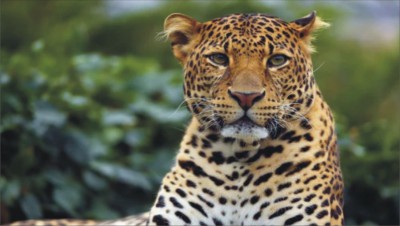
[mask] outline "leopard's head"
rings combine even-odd
[[[277,127],[284,126],[291,121],[300,119],[307,113],[313,104],[316,93],[316,89],[310,53],[314,50],[311,45],[312,31],[329,25],[316,17],[315,11],[305,17],[291,22],[286,22],[278,18],[260,14],[235,14],[201,23],[185,15],[179,14],[172,14],[166,18],[164,26],[164,33],[171,42],[174,55],[184,67],[184,91],[185,99],[191,112],[204,127],[210,127],[216,129],[224,136],[247,140],[257,140],[264,139],[271,135]]]

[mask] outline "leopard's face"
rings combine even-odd
[[[312,105],[316,90],[313,76],[309,42],[309,32],[316,19],[314,14],[291,23],[284,22],[281,19],[260,14],[236,14],[203,23],[199,23],[185,16],[179,14],[174,18],[166,21],[166,28],[176,26],[178,20],[186,22],[186,27],[181,24],[181,30],[169,33],[172,42],[175,55],[184,65],[185,78],[184,92],[186,101],[191,112],[205,127],[211,127],[220,131],[223,136],[253,141],[266,138],[273,133],[278,126],[284,126],[290,120],[302,119]]]

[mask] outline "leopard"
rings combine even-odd
[[[149,212],[143,215],[103,222],[87,222],[102,225],[164,225],[344,225],[343,203],[344,184],[342,176],[333,114],[323,97],[315,79],[312,60],[314,33],[330,25],[313,12],[306,16],[289,22],[274,16],[261,13],[242,13],[232,14],[201,23],[186,15],[178,13],[171,14],[165,19],[163,36],[170,42],[173,55],[183,67],[183,86],[184,100],[192,116],[182,140],[174,164],[163,179],[154,203]],[[61,225],[59,221],[32,221],[30,225]],[[64,224],[74,224],[70,221]]]

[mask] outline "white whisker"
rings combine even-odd
[[[313,70],[313,74],[321,68],[325,63],[326,62],[322,62],[317,68]]]

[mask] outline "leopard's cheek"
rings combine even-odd
[[[235,105],[230,101],[229,100],[227,96],[223,95],[219,95],[213,99],[213,104],[214,108],[213,111],[216,116],[222,120],[223,124],[229,124],[236,121],[242,117],[243,116],[243,112],[238,110],[236,105]]]

